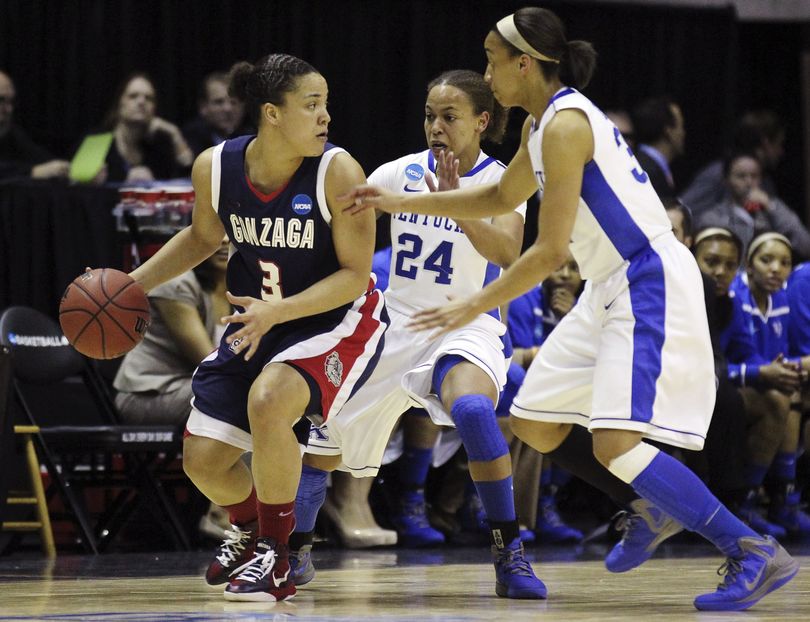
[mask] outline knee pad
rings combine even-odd
[[[451,415],[460,435],[470,460],[478,462],[489,462],[508,454],[508,447],[498,425],[494,407],[490,399],[484,395],[466,395],[457,399],[453,404],[451,411]]]

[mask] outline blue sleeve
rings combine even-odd
[[[755,383],[759,377],[760,366],[768,363],[759,355],[748,327],[747,318],[742,308],[739,295],[732,298],[733,308],[732,318],[730,324],[720,335],[720,344],[728,361],[729,379],[737,386],[747,386]]]
[[[790,321],[788,329],[791,356],[805,356],[810,355],[810,263],[804,263],[796,268],[788,281],[787,291],[790,308]]]
[[[540,308],[540,288],[538,287],[512,301],[509,306],[507,327],[514,347],[519,348],[528,348],[539,345],[542,341],[541,317],[536,313]]]

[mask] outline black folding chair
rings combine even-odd
[[[12,351],[11,400],[30,424],[40,428],[36,438],[42,460],[50,475],[49,498],[58,492],[86,550],[99,553],[109,545],[139,505],[143,505],[153,516],[160,529],[169,536],[176,549],[190,550],[190,543],[174,502],[165,491],[157,473],[176,457],[182,446],[182,435],[174,425],[122,425],[109,390],[95,367],[69,345],[55,321],[33,308],[13,306],[0,313],[0,345],[7,345]],[[100,487],[116,492],[107,507],[97,516],[92,516],[83,493],[89,487]]]

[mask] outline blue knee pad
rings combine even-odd
[[[483,394],[461,396],[452,404],[451,415],[460,435],[470,460],[478,462],[489,462],[508,454],[508,447],[498,425],[494,407],[490,399]]]

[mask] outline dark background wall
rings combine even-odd
[[[10,73],[18,85],[18,121],[40,141],[61,155],[69,155],[82,134],[100,123],[119,81],[132,70],[145,69],[154,77],[159,93],[159,114],[179,122],[194,114],[197,85],[204,74],[242,59],[254,60],[271,51],[295,53],[316,65],[330,83],[331,140],[348,148],[369,172],[382,162],[423,147],[421,124],[425,83],[446,68],[484,69],[483,38],[497,19],[528,2],[504,0],[409,0],[298,0],[287,2],[254,0],[205,2],[194,0],[0,0],[0,67]],[[786,163],[779,184],[785,199],[796,208],[803,205],[799,60],[803,34],[801,24],[738,23],[733,9],[708,9],[550,1],[542,4],[557,11],[567,24],[569,37],[591,40],[600,54],[598,72],[586,93],[603,108],[629,107],[647,95],[668,93],[681,102],[687,124],[687,154],[674,168],[681,186],[697,168],[719,154],[729,136],[735,115],[751,107],[771,106],[779,112],[789,126]],[[507,143],[490,151],[507,161],[514,150],[520,118],[516,110]]]

